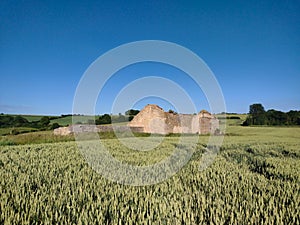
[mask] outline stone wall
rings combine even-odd
[[[122,126],[118,125],[72,125],[68,127],[62,127],[54,130],[54,134],[59,135],[67,135],[71,134],[75,132],[110,132],[114,131],[123,132],[129,131],[129,128],[132,132],[151,133],[163,134],[176,133],[187,133],[204,134],[215,133],[219,127],[219,120],[214,116],[208,112],[204,110],[200,111],[197,115],[185,114],[181,114],[165,112],[163,109],[156,105],[148,105],[140,111],[127,126],[125,125]]]
[[[68,127],[61,127],[54,129],[54,135],[61,135],[65,136],[63,135],[68,135],[72,134],[72,130]]]
[[[54,134],[57,135],[69,135],[74,133],[75,132],[79,133],[86,132],[111,132],[115,131],[120,132],[130,132],[128,131],[135,132],[140,132],[140,133],[144,131],[144,128],[142,127],[131,127],[124,125],[73,125],[66,127],[62,127],[55,129],[54,130]]]
[[[129,124],[130,128],[139,127],[143,127],[143,132],[146,133],[152,133],[165,134],[168,130],[168,123],[167,123],[164,110],[158,106],[154,105],[148,105],[136,115],[133,119]]]
[[[218,119],[208,112],[204,110],[200,111],[197,115],[185,114],[180,114],[164,112],[163,109],[156,105],[148,105],[138,114],[134,118],[129,124],[130,127],[142,127],[144,128],[143,132],[148,133],[168,134],[169,133],[194,133],[203,134],[214,133],[219,127],[219,123]]]

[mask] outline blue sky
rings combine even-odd
[[[36,114],[64,114],[72,112],[73,99],[78,83],[89,65],[101,55],[113,48],[129,42],[143,40],[162,40],[176,43],[190,49],[203,59],[214,73],[222,89],[228,112],[247,112],[250,104],[258,102],[263,104],[266,109],[274,108],[280,110],[300,109],[300,1],[162,1],[4,1],[0,1],[0,112],[7,113]],[[192,83],[189,79],[176,69],[155,63],[145,63],[125,68],[113,77],[99,97],[96,109],[97,113],[108,113],[114,96],[129,82],[144,76],[160,75],[173,80],[186,89],[199,109],[208,107],[206,98]],[[160,103],[166,110],[172,106],[160,99],[144,99],[134,107],[138,108],[147,103]]]

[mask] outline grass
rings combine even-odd
[[[67,136],[61,136],[55,135],[54,136],[53,131],[39,131],[35,132],[27,133],[15,135],[8,135],[0,137],[0,145],[4,146],[6,142],[9,145],[17,145],[32,144],[49,143],[62,142],[69,141],[73,141],[74,139],[73,135]]]
[[[19,115],[21,116],[29,121],[29,122],[38,121],[44,116],[42,115]],[[17,116],[20,114],[4,114],[7,115],[13,116]]]
[[[199,167],[208,136],[201,136],[199,144],[194,150],[192,158],[178,173],[166,180],[155,185],[134,187],[114,183],[92,169],[88,164],[74,142],[31,144],[15,146],[0,146],[0,224],[299,224],[300,198],[300,178],[299,174],[300,164],[300,128],[254,127],[240,127],[228,126],[229,135],[225,136],[224,145],[213,163],[205,170],[200,172]],[[169,136],[153,150],[144,152],[131,150],[123,146],[114,138],[102,140],[113,156],[122,162],[134,165],[147,165],[160,161],[171,154],[174,147],[178,142],[178,137]],[[51,138],[51,132],[37,133],[38,134]],[[113,174],[112,164],[107,166]],[[14,136],[24,138],[25,134]],[[186,146],[181,146],[183,151]]]
[[[224,140],[225,144],[227,142],[249,143],[270,142],[274,142],[278,143],[283,141],[284,140],[288,141],[289,142],[294,142],[292,143],[299,141],[300,135],[300,127],[252,127],[232,126],[228,126],[226,130],[227,135],[226,136]]]
[[[247,116],[247,114],[225,114],[227,115],[221,114],[217,114],[219,115],[216,115],[219,119],[221,123],[225,120],[223,119],[226,118],[226,125],[229,126],[239,126],[246,120]],[[233,117],[238,117],[241,119],[230,119]]]
[[[16,135],[0,136],[0,224],[299,224],[300,198],[300,175],[300,127],[239,127],[240,119],[228,120],[226,134],[220,151],[212,164],[205,171],[198,171],[209,136],[205,135],[199,137],[199,143],[193,150],[192,157],[178,173],[163,182],[148,186],[128,186],[115,183],[93,170],[85,160],[89,156],[79,151],[72,135],[68,136],[55,136],[52,131],[41,131]],[[182,137],[187,141],[183,144],[178,143],[179,135],[169,135],[151,151],[134,151],[121,143],[113,132],[99,133],[102,142],[113,157],[124,164],[144,166],[159,162],[173,153],[174,146],[178,146],[183,152],[190,148],[187,144],[191,135]],[[88,151],[94,154],[90,158],[95,168],[103,166],[113,174],[113,164],[100,164],[99,152]],[[123,133],[122,138],[132,143],[136,141]],[[142,140],[150,134],[134,134]],[[126,179],[135,179],[134,174],[128,173]],[[150,179],[146,176],[142,179]]]
[[[42,115],[21,115],[21,116],[29,121],[29,122],[38,121],[44,116]]]
[[[56,119],[51,120],[52,125],[53,123],[57,123],[61,125],[61,126],[65,126],[69,125],[73,123],[72,118],[72,116],[68,116],[64,117]],[[76,120],[77,120],[83,123],[87,123],[89,119],[90,120],[94,120],[95,118],[95,116],[74,116]]]
[[[38,130],[39,129],[28,127],[17,127],[15,128],[0,128],[0,136],[8,135],[12,133],[13,130],[18,132],[19,133],[23,133],[34,132]]]
[[[266,126],[258,127],[246,127],[235,125],[240,123],[240,119],[226,119],[226,133],[224,143],[232,142],[247,143],[255,143],[258,141],[262,142],[266,140],[271,140],[278,143],[282,141],[282,137],[290,140],[288,141],[295,142],[299,137],[300,127],[264,127]],[[4,143],[26,144],[35,143],[50,143],[64,141],[70,141],[74,140],[74,136],[57,136],[53,135],[53,131],[38,131],[40,132],[27,133],[16,135],[10,135],[3,137],[0,136],[0,141],[4,146]],[[115,134],[111,132],[101,133],[100,136],[103,139],[112,139],[116,138]],[[0,135],[9,134],[12,128],[0,128]],[[34,130],[34,128],[16,128],[21,130],[19,132],[24,132]],[[204,141],[209,137],[204,135],[199,138]],[[134,134],[140,137],[144,136],[148,136],[148,134]],[[72,117],[60,118],[65,119],[65,123]],[[128,135],[122,134],[119,136],[125,137]],[[176,134],[175,134],[170,136],[181,136]],[[127,123],[120,123],[120,125],[125,124]],[[235,116],[242,116],[240,115],[234,115]]]

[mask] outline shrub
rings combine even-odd
[[[57,123],[53,123],[50,128],[54,130],[55,129],[59,128],[61,126]]]
[[[12,129],[11,132],[12,135],[16,135],[20,133],[17,129]]]

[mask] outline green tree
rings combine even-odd
[[[105,115],[101,115],[95,122],[96,122],[96,125],[103,124],[111,124],[111,116],[108,114],[103,114]]]
[[[250,105],[249,114],[246,120],[243,124],[244,125],[263,125],[267,123],[266,114],[266,112],[264,108],[261,103],[258,103]]]
[[[173,114],[177,114],[177,112],[173,111],[175,110],[169,109],[168,112]]]
[[[51,126],[51,130],[52,128],[53,130],[59,128],[61,126],[57,123],[53,123]]]
[[[300,125],[300,111],[292,110],[290,110],[287,114],[286,112],[287,116],[287,124],[290,125]]]
[[[127,110],[125,113],[125,115],[129,116],[128,117],[127,120],[130,121],[134,118],[134,116],[138,114],[140,111],[141,110],[129,109],[131,110]]]
[[[20,132],[16,129],[12,129],[10,133],[13,135],[18,135]]]
[[[139,110],[131,109],[129,111],[128,109],[125,113],[125,115],[129,116],[133,116],[137,115],[140,111]]]
[[[39,122],[42,127],[45,127],[49,125],[50,121],[49,117],[47,116],[45,116],[41,118]]]
[[[272,109],[266,112],[267,124],[270,125],[287,125],[287,114],[283,112]]]
[[[18,115],[18,116],[15,117],[13,122],[13,126],[17,127],[26,126],[29,124],[28,120],[24,118],[23,117]]]
[[[252,124],[255,125],[264,125],[266,122],[266,117],[265,113],[266,113],[264,108],[262,104],[253,104],[249,106],[251,107],[250,108],[249,113],[251,116],[252,120]]]

